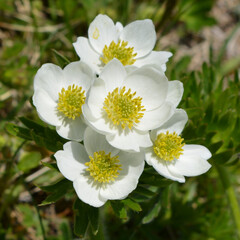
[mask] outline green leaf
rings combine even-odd
[[[58,182],[54,184],[47,186],[39,186],[40,189],[47,192],[51,192],[51,193],[40,205],[40,206],[50,204],[55,202],[66,195],[67,192],[71,189],[72,189],[72,182],[66,179],[63,179]]]
[[[240,153],[237,153],[235,154],[228,160],[227,165],[235,165],[240,159]]]
[[[66,66],[66,65],[70,63],[70,61],[56,50],[54,49],[52,49],[52,51],[58,63],[62,68]]]
[[[59,170],[56,163],[53,163],[41,162],[43,165],[53,170],[55,170],[59,172]]]
[[[136,202],[129,198],[122,200],[123,204],[130,208],[131,209],[138,212],[141,211],[142,211],[142,209],[140,205]]]
[[[171,184],[172,182],[172,181],[165,178],[164,178],[158,174],[151,174],[144,172],[141,176],[139,182],[141,183],[148,184],[152,186],[165,187]]]
[[[73,239],[72,234],[71,228],[70,227],[68,223],[66,222],[62,222],[60,225],[60,229],[62,233],[62,236],[61,240],[66,240]]]
[[[19,117],[18,119],[27,127],[30,129],[34,129],[36,131],[34,132],[40,133],[44,132],[44,128],[45,128],[44,126],[39,124],[36,122],[34,122],[34,121],[24,117]]]
[[[100,224],[99,221],[99,209],[97,208],[91,207],[89,206],[88,214],[88,218],[90,222],[90,224],[92,231],[92,232],[95,236],[98,232]]]
[[[30,153],[26,153],[21,157],[19,162],[18,165],[19,170],[23,171],[25,173],[29,172],[32,169],[38,166],[41,159],[41,154],[38,152],[28,152]]]
[[[113,209],[115,214],[120,218],[122,219],[126,219],[128,218],[126,209],[124,205],[121,201],[110,201],[112,208]]]
[[[14,136],[17,136],[27,140],[32,140],[31,134],[31,130],[26,128],[20,127],[12,123],[7,123],[5,127],[8,132],[9,133]]]
[[[135,189],[133,193],[136,193],[147,197],[151,197],[150,198],[156,195],[156,193],[152,191],[147,188],[142,186],[139,184],[136,189]]]
[[[228,162],[231,158],[233,155],[233,151],[230,149],[215,155],[213,155],[214,162],[216,162],[218,164],[224,164]]]
[[[213,155],[215,153],[220,149],[224,142],[222,141],[218,141],[220,142],[212,143],[213,144],[209,145],[209,149]]]
[[[6,124],[6,130],[11,134],[15,136],[17,136],[27,140],[31,140],[35,141],[37,145],[44,147],[49,150],[53,152],[55,152],[63,148],[63,144],[67,141],[63,139],[55,132],[57,131],[47,128],[49,127],[44,127],[30,120],[27,120],[28,122],[27,125],[30,126],[30,123],[34,125],[34,129],[23,128],[25,127],[20,127],[14,124],[10,123]],[[26,118],[21,118],[21,122],[22,120]],[[26,122],[25,120],[24,125]]]
[[[77,198],[75,202],[74,201],[73,209],[75,210],[74,227],[74,233],[81,238],[83,238],[85,234],[89,223],[88,212],[88,205],[87,205],[81,201]]]
[[[53,192],[63,189],[61,188],[66,188],[70,186],[71,184],[72,186],[72,182],[68,180],[65,178],[63,178],[63,179],[51,185],[45,186],[37,186],[42,190],[48,192]]]
[[[154,206],[142,220],[142,223],[145,224],[149,223],[158,216],[161,209],[161,203],[160,198],[158,198],[155,204],[154,205]]]

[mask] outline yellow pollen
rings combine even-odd
[[[89,167],[85,169],[87,170],[94,179],[96,181],[100,183],[107,183],[115,181],[119,174],[119,171],[122,170],[120,164],[118,164],[120,161],[117,156],[111,157],[111,153],[107,154],[106,155],[104,151],[100,151],[98,152],[94,152],[94,153],[93,157],[89,155],[90,161],[84,164]]]
[[[100,60],[105,64],[106,64],[114,58],[118,59],[124,66],[127,65],[132,65],[137,60],[133,58],[136,57],[137,53],[133,53],[134,49],[133,47],[127,47],[128,42],[122,41],[119,40],[117,44],[113,41],[111,42],[109,46],[105,45],[102,52],[102,57],[100,57]]]
[[[99,29],[97,28],[96,27],[93,33],[92,37],[96,40],[99,38],[100,34],[99,33]]]
[[[85,90],[82,90],[82,87],[77,86],[76,87],[74,83],[72,86],[68,86],[67,90],[64,88],[61,89],[61,92],[59,92],[58,109],[61,112],[67,117],[74,120],[75,118],[80,116],[82,112],[82,106],[85,102],[85,98],[86,98],[85,94]]]
[[[119,88],[115,88],[110,94],[110,91],[105,99],[103,108],[106,112],[108,117],[112,122],[115,125],[121,125],[121,126],[124,130],[127,125],[130,130],[133,126],[133,125],[140,122],[139,119],[141,119],[144,115],[143,111],[145,111],[144,106],[141,105],[142,101],[141,97],[134,97],[136,94],[136,92],[132,93],[130,88],[127,92],[125,92],[126,88],[124,86],[120,91]]]
[[[171,161],[175,159],[178,159],[183,153],[183,146],[186,144],[182,143],[184,139],[179,136],[178,136],[176,132],[173,132],[172,134],[167,131],[166,133],[161,133],[158,135],[153,148],[154,148],[154,151],[157,156],[166,161]]]

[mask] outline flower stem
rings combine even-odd
[[[226,167],[215,164],[216,167],[218,172],[224,188],[228,198],[232,212],[234,221],[235,222],[238,239],[240,239],[240,210],[236,194],[235,193],[233,186],[231,184],[229,172],[227,171]]]

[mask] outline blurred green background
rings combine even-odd
[[[236,0],[161,0],[124,0],[120,1],[110,0],[0,0],[0,240],[28,239],[61,240],[77,239],[73,231],[74,213],[72,206],[75,195],[69,184],[61,185],[56,192],[42,186],[53,184],[63,178],[55,168],[52,153],[59,147],[46,141],[49,134],[62,143],[65,142],[54,135],[54,131],[39,120],[35,110],[31,104],[31,97],[33,93],[33,78],[38,68],[43,64],[49,62],[65,67],[67,60],[74,61],[79,59],[74,50],[72,44],[78,36],[87,36],[88,25],[98,13],[107,14],[115,21],[120,21],[124,25],[135,20],[149,18],[154,22],[158,38],[155,49],[160,50],[171,51],[174,55],[168,63],[166,74],[170,80],[178,79],[184,83],[184,95],[180,105],[189,114],[189,121],[183,133],[186,143],[203,144],[211,150],[213,156],[210,162],[213,166],[210,171],[202,176],[187,179],[185,185],[171,182],[165,185],[156,185],[146,173],[140,180],[139,187],[130,195],[141,205],[141,209],[133,209],[124,201],[121,211],[117,211],[113,204],[107,204],[100,212],[102,226],[100,233],[96,236],[87,235],[86,239],[106,239],[120,239],[207,240],[229,240],[240,239],[240,214],[239,210],[240,180],[239,160],[240,156],[240,83],[239,79],[240,53],[240,2]],[[35,127],[44,130],[44,134],[34,131]],[[36,122],[31,122],[23,116]]]

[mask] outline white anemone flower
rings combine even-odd
[[[169,82],[163,72],[149,66],[145,66],[129,72],[128,73],[120,61],[114,59],[106,65],[100,74],[99,78],[94,81],[83,109],[83,115],[90,126],[100,133],[105,135],[108,142],[113,146],[122,150],[139,152],[141,147],[150,147],[152,144],[149,134],[149,130],[155,129],[159,127],[163,124],[173,115],[174,111],[182,96],[183,90],[182,84],[178,81]]]
[[[161,175],[169,179],[180,182],[185,182],[185,177],[196,176],[200,175],[206,172],[210,169],[211,165],[210,165],[207,160],[212,157],[210,151],[205,147],[201,145],[189,144],[184,144],[184,139],[179,136],[181,133],[188,119],[187,115],[185,111],[181,109],[176,109],[174,115],[164,125],[157,129],[151,132],[151,136],[153,143],[153,147],[145,149],[145,159],[148,164],[153,166],[154,169]]]
[[[82,37],[78,37],[76,42],[72,44],[81,60],[89,64],[96,73],[99,74],[103,66],[114,58],[118,59],[125,66],[133,65],[139,67],[149,64],[153,64],[164,71],[166,70],[166,63],[172,55],[172,53],[165,51],[153,51],[156,41],[156,34],[153,22],[149,19],[135,21],[124,27],[120,22],[114,23],[111,18],[105,15],[99,14],[91,23],[88,30],[88,38]]]
[[[107,200],[125,199],[137,186],[139,178],[144,168],[144,153],[130,153],[121,151],[109,145],[104,136],[96,132],[88,126],[84,134],[84,147],[82,144],[75,142],[68,142],[64,145],[63,150],[56,152],[54,156],[55,156],[58,168],[64,176],[64,177],[73,182],[74,188],[79,198],[84,202],[92,206],[97,207],[104,205]]]
[[[50,64],[44,64],[38,71],[34,79],[34,88],[33,103],[35,106],[39,117],[45,122],[56,127],[57,133],[64,138],[73,140],[82,141],[84,131],[86,127],[82,113],[82,106],[84,105],[87,93],[94,79],[94,75],[91,69],[84,63],[79,61],[68,64],[63,70],[58,65]]]

